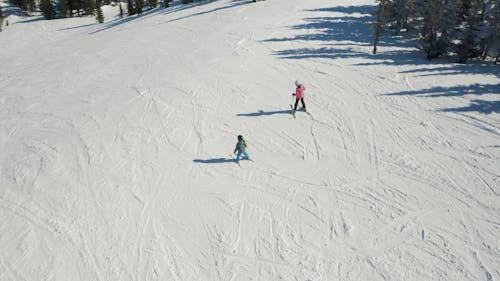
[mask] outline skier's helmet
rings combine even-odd
[[[243,136],[242,135],[238,135],[238,139],[239,141],[243,140]]]
[[[295,86],[299,87],[302,83],[299,82],[301,81],[296,80],[295,82]]]

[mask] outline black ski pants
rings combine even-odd
[[[306,106],[303,98],[299,99],[297,98],[295,102],[294,109],[295,110],[297,110],[297,108],[299,101],[300,100],[304,109],[306,109]]]

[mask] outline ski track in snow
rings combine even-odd
[[[418,51],[391,41],[381,43],[379,56],[370,55],[371,32],[368,22],[373,3],[365,1],[328,1],[270,0],[261,2],[218,0],[154,10],[141,16],[94,25],[92,17],[52,21],[14,22],[0,34],[0,150],[0,280],[30,280],[354,280],[500,280],[500,174],[500,121],[498,111],[474,110],[474,99],[498,101],[498,92],[472,93],[467,85],[500,85],[497,66],[472,65],[470,74],[460,65],[426,61]],[[296,78],[305,82],[308,114],[298,111],[294,120],[288,107]],[[252,161],[242,160],[238,167],[232,154],[238,133],[246,136]]]

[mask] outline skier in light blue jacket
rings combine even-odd
[[[246,151],[247,145],[246,141],[243,137],[242,135],[238,135],[238,141],[234,150],[233,153],[237,154],[236,162],[237,161],[238,163],[241,158],[241,155],[243,155],[245,160],[246,159],[249,160],[250,158],[248,152]]]

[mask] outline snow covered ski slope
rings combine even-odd
[[[219,0],[150,11],[138,17],[116,18],[97,26],[92,18],[61,19],[50,21],[13,17],[0,36],[0,280],[97,280],[211,280],[232,281],[259,280],[347,281],[500,280],[500,66],[474,64],[458,65],[443,60],[429,61],[414,47],[417,43],[383,37],[377,55],[371,55],[372,32],[368,24],[374,7],[371,0],[279,0],[257,1]],[[305,83],[308,115],[300,111],[294,121],[289,106],[297,78]],[[238,133],[245,136],[253,162],[245,160],[239,168],[228,155],[233,151]]]

